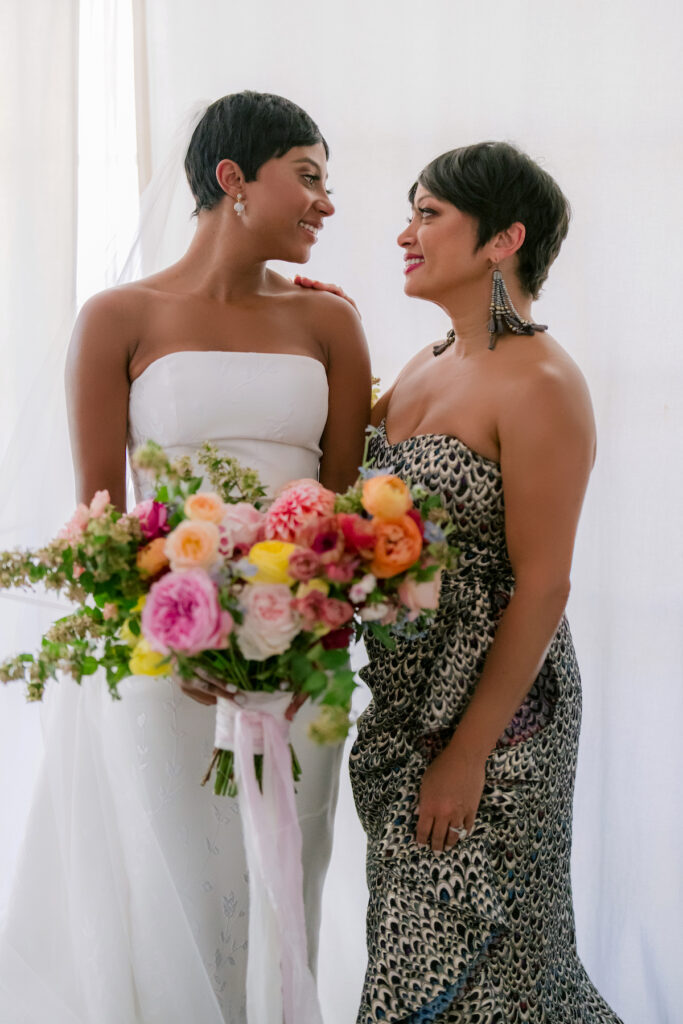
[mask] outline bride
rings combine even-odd
[[[205,439],[257,471],[270,493],[292,479],[319,476],[324,486],[342,491],[356,478],[369,411],[370,373],[366,344],[356,312],[338,296],[300,289],[266,267],[269,259],[305,264],[333,206],[325,187],[328,147],[306,112],[279,96],[245,92],[224,97],[209,106],[192,135],[184,166],[196,204],[197,230],[187,252],[176,264],[151,277],[97,294],[83,308],[74,329],[67,366],[67,392],[78,501],[89,501],[96,490],[106,488],[117,507],[124,509],[126,452],[151,437],[173,455],[193,453]],[[248,889],[237,803],[198,786],[212,748],[213,715],[189,696],[162,677],[130,677],[119,686],[123,700],[113,703],[100,679],[92,677],[79,686],[65,679],[46,698],[45,756],[0,946],[0,1022],[15,1024],[244,1024]],[[315,965],[322,885],[330,854],[341,748],[315,748],[305,733],[313,711],[304,705],[293,724],[293,741],[304,771],[296,796],[303,838],[304,890],[310,960]],[[134,480],[138,500],[146,496],[144,479]]]

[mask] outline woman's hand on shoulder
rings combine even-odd
[[[336,295],[349,303],[360,317],[361,315],[355,302],[349,295],[345,293],[341,287],[332,283],[326,283],[300,275],[296,275],[293,279],[294,284],[301,287],[330,293]]]
[[[128,362],[137,337],[136,317],[137,299],[132,289],[114,288],[95,295],[83,305],[76,322],[68,351],[65,378],[70,436],[78,500],[88,502],[96,490],[109,489],[113,504],[125,510],[125,466],[129,391]]]

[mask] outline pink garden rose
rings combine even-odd
[[[217,587],[205,571],[198,569],[190,569],[177,572],[169,572],[151,587],[142,614],[142,630],[145,638],[156,652],[167,655],[175,651],[190,655],[196,655],[207,649],[221,649],[227,647],[233,627],[233,617],[219,606]]]
[[[324,600],[322,607],[322,621],[334,631],[344,625],[352,618],[354,609],[352,605],[345,601],[327,597]]]
[[[265,534],[265,514],[246,502],[240,502],[226,506],[225,511],[220,524],[221,534],[225,536],[232,545],[232,550],[239,547],[248,550],[251,546],[264,538]]]
[[[410,578],[406,580],[399,586],[398,593],[400,600],[410,611],[409,620],[415,620],[421,611],[427,609],[434,610],[438,608],[441,582],[441,570],[438,570],[432,580],[420,583]]]
[[[300,616],[306,629],[311,630],[318,624],[324,622],[323,611],[325,603],[328,600],[326,594],[320,589],[315,588],[310,590],[303,596],[294,600],[294,607],[296,611]]]
[[[293,639],[300,630],[300,622],[294,611],[290,588],[285,584],[253,584],[246,587],[241,598],[245,613],[243,621],[236,629],[237,643],[244,656],[249,660],[261,661],[288,650]]]
[[[295,550],[290,557],[289,562],[289,573],[293,579],[302,582],[308,582],[316,576],[320,567],[320,560],[317,554],[308,548],[299,547]]]
[[[316,525],[318,521],[332,516],[334,509],[335,495],[314,480],[303,479],[289,486],[279,494],[270,507],[266,515],[266,538],[298,543],[305,530]]]
[[[167,510],[165,505],[152,499],[147,499],[137,504],[131,514],[139,519],[143,537],[149,540],[165,534],[169,531]]]
[[[337,563],[333,562],[325,565],[325,573],[328,579],[337,583],[347,583],[351,581],[360,563],[360,559],[347,557],[342,559]]]

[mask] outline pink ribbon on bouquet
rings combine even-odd
[[[314,979],[308,965],[303,893],[302,840],[295,802],[289,735],[290,722],[284,717],[292,696],[286,692],[271,693],[238,691],[234,699],[218,698],[215,747],[234,752],[234,765],[249,879],[249,916],[247,986],[247,1024],[323,1024]],[[262,791],[255,775],[254,754],[263,754]]]

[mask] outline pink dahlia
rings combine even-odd
[[[266,516],[266,539],[297,543],[302,535],[321,520],[331,517],[334,511],[335,495],[313,479],[298,481],[281,492],[271,505]]]

